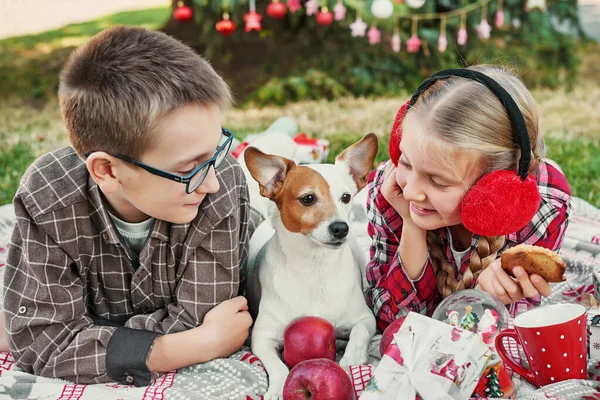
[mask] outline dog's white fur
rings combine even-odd
[[[265,221],[255,232],[250,243],[249,275],[247,285],[250,309],[259,311],[252,331],[251,348],[266,368],[270,383],[264,400],[281,399],[285,380],[289,372],[288,367],[282,362],[279,353],[283,347],[283,332],[290,322],[297,318],[310,315],[325,318],[335,326],[337,338],[349,339],[343,358],[339,363],[343,366],[366,364],[368,356],[368,346],[376,328],[374,315],[365,302],[363,295],[361,270],[351,250],[351,235],[341,241],[332,235],[329,227],[332,222],[344,222],[349,225],[349,216],[352,206],[352,201],[345,205],[341,200],[342,194],[349,193],[353,198],[364,185],[368,171],[377,152],[377,140],[375,135],[371,134],[349,148],[339,157],[335,164],[318,164],[307,166],[321,174],[329,186],[330,202],[335,204],[335,211],[325,220],[320,221],[313,231],[302,233],[290,232],[283,223],[279,208],[274,211],[270,221]],[[272,198],[276,189],[287,190],[287,186],[283,184],[291,168],[298,168],[291,161],[250,150],[251,154],[245,153],[245,161],[249,170],[258,182],[262,194]]]

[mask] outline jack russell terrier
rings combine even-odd
[[[378,150],[377,136],[371,132],[361,140],[348,148],[337,158],[335,164],[297,165],[287,158],[263,153],[255,147],[245,149],[243,166],[256,181],[261,195],[275,203],[276,207],[270,218],[258,227],[250,242],[250,255],[247,289],[251,312],[258,312],[252,332],[251,343],[252,351],[262,362],[269,376],[269,387],[264,400],[281,399],[284,383],[289,373],[279,354],[283,347],[283,332],[293,320],[303,316],[316,316],[328,319],[335,327],[337,337],[349,340],[340,366],[365,364],[368,357],[368,345],[376,330],[375,319],[363,296],[361,269],[352,251],[349,233],[349,218],[353,198],[366,184],[368,174]]]

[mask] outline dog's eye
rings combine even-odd
[[[312,205],[315,201],[316,200],[315,196],[311,194],[309,194],[302,196],[300,199],[300,201],[303,205],[308,206]]]
[[[342,203],[347,204],[351,201],[351,195],[348,193],[344,193],[341,197],[341,199]]]

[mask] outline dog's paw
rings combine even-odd
[[[269,388],[265,395],[263,396],[264,400],[283,400],[283,388],[289,372],[286,368],[285,372],[282,368],[282,370],[269,376]]]
[[[350,366],[366,364],[368,359],[368,349],[361,347],[347,347],[343,357],[342,358],[339,363],[344,369]]]
[[[282,385],[271,383],[268,390],[263,397],[264,400],[283,400],[283,383],[280,384]]]
[[[275,393],[273,392],[269,389],[265,394],[263,397],[264,400],[283,400],[283,394],[281,393]]]

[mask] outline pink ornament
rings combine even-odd
[[[406,43],[407,51],[410,53],[414,53],[418,52],[421,45],[421,41],[416,34],[413,34],[408,40]]]
[[[367,34],[369,42],[369,44],[373,45],[379,43],[381,39],[381,33],[375,26],[371,26]]]
[[[476,30],[479,38],[483,40],[486,40],[490,38],[491,32],[491,27],[488,22],[485,19],[480,22],[480,24],[476,26]]]
[[[401,40],[400,36],[398,32],[394,32],[394,33],[391,39],[391,46],[393,51],[397,53],[398,52],[400,51],[401,47]]]
[[[501,28],[504,24],[504,15],[503,10],[498,10],[495,16],[495,23],[496,27]]]
[[[445,34],[441,35],[440,34],[438,41],[438,49],[440,53],[442,53],[446,51],[448,42],[447,43],[447,38]]]
[[[349,25],[351,32],[352,37],[364,37],[367,28],[367,24],[359,17],[357,17],[357,18],[354,22]]]
[[[460,45],[465,45],[467,40],[467,32],[465,27],[461,27],[458,32],[457,35],[457,43]]]
[[[305,3],[306,11],[306,15],[310,16],[315,14],[317,13],[319,9],[319,5],[317,1],[318,0],[310,0]]]
[[[244,19],[246,23],[245,28],[245,32],[249,32],[252,30],[261,31],[261,23],[262,15],[253,10],[250,10],[245,16],[244,14]]]
[[[302,7],[300,1],[301,0],[287,0],[286,4],[290,12],[293,13],[302,9]]]
[[[346,9],[341,1],[338,1],[334,8],[334,19],[337,21],[344,20],[345,16]]]

